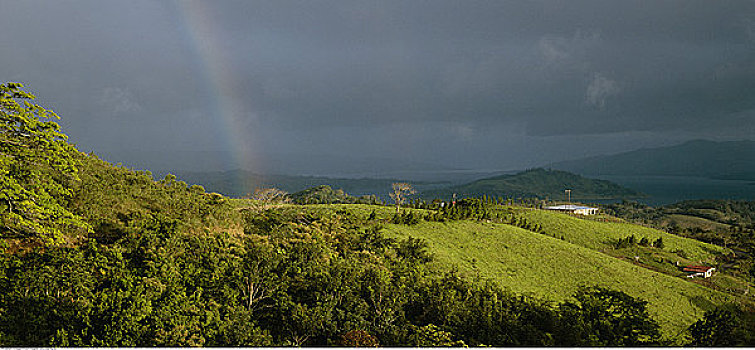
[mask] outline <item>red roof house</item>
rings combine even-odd
[[[712,276],[713,271],[716,269],[712,267],[703,266],[689,265],[685,267],[684,266],[683,271],[688,273],[688,278],[701,277],[708,278]]]

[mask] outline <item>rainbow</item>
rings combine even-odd
[[[184,38],[195,52],[198,60],[200,79],[208,84],[203,84],[207,95],[212,99],[208,111],[217,121],[216,125],[219,129],[221,135],[227,135],[223,141],[224,157],[223,162],[230,167],[251,170],[257,169],[252,152],[256,147],[254,135],[244,134],[250,130],[243,122],[248,119],[247,110],[242,102],[245,98],[234,87],[238,85],[232,69],[233,65],[220,43],[224,42],[223,37],[217,27],[213,22],[212,9],[206,5],[211,1],[174,1],[179,17],[179,23],[183,28]]]

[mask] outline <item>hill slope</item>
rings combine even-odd
[[[603,250],[611,248],[620,239],[633,235],[638,239],[645,237],[652,241],[662,238],[666,251],[683,251],[682,255],[691,260],[701,262],[714,263],[713,256],[726,252],[724,248],[671,234],[658,230],[633,224],[620,222],[603,222],[579,218],[562,213],[542,210],[521,210],[519,213],[530,222],[539,224],[547,234],[554,234],[571,243],[579,245],[592,250]]]
[[[698,176],[721,179],[755,180],[755,141],[743,141],[717,142],[701,140],[697,140],[670,147],[643,149],[613,155],[593,157],[557,163],[551,167],[586,175],[652,175],[675,176]]]
[[[521,198],[529,198],[534,197],[543,198],[560,199],[564,198],[564,189],[572,189],[571,195],[574,199],[635,198],[643,195],[640,193],[605,180],[591,179],[563,171],[539,169],[533,169],[512,175],[503,175],[479,180],[463,185],[450,187],[443,189],[427,191],[422,193],[422,198],[450,198],[454,192],[460,197],[471,196],[475,197],[484,195],[500,197]]]
[[[508,225],[461,221],[445,223],[423,223],[414,226],[392,225],[387,229],[388,234],[400,238],[410,237],[426,239],[441,269],[455,266],[463,273],[492,281],[514,292],[542,297],[556,301],[564,301],[581,285],[600,285],[623,291],[631,295],[648,301],[651,314],[661,325],[666,336],[673,336],[703,315],[705,311],[730,299],[726,295],[687,281],[646,269],[582,246]]]

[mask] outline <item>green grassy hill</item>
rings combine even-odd
[[[410,237],[426,239],[436,258],[436,264],[441,271],[454,267],[472,279],[479,278],[489,280],[517,293],[542,297],[554,301],[563,301],[575,292],[579,286],[596,284],[619,290],[648,301],[651,314],[661,324],[666,335],[673,336],[702,316],[704,311],[731,300],[729,296],[683,279],[656,272],[597,251],[606,245],[606,241],[634,230],[647,234],[663,235],[670,242],[665,250],[684,249],[697,257],[709,260],[716,249],[692,240],[671,237],[667,234],[633,225],[593,222],[541,211],[532,211],[527,217],[533,222],[541,222],[547,231],[557,226],[566,238],[562,240],[509,225],[466,221],[440,223],[427,221],[415,226],[391,225],[387,228],[388,235],[398,238]]]
[[[665,246],[663,250],[669,252],[677,252],[682,255],[678,259],[687,259],[699,263],[713,263],[714,255],[726,252],[724,248],[671,234],[658,230],[630,223],[601,221],[576,217],[562,213],[542,210],[531,210],[522,209],[515,211],[531,222],[540,224],[547,234],[559,237],[563,236],[566,241],[594,250],[610,250],[618,240],[634,234],[637,239],[645,237],[652,241],[662,238]]]
[[[485,195],[498,197],[521,198],[530,198],[534,197],[541,198],[560,199],[564,198],[564,189],[572,189],[571,195],[573,199],[637,198],[643,196],[643,194],[608,181],[591,179],[563,171],[539,169],[533,169],[512,175],[505,175],[478,180],[464,185],[450,187],[436,190],[422,192],[422,197],[427,199],[436,198],[450,198],[454,192],[460,197],[477,197]]]

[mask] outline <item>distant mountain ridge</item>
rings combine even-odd
[[[599,156],[561,162],[553,164],[552,168],[591,176],[612,175],[645,176],[688,176],[705,177],[715,179],[740,180],[755,180],[755,141],[748,140],[720,142],[701,140],[693,140],[676,146],[642,149],[613,155]]]
[[[564,198],[566,189],[572,189],[571,198],[577,200],[613,199],[624,198],[636,198],[643,197],[642,193],[623,187],[609,181],[586,178],[579,175],[563,171],[538,168],[511,175],[503,175],[479,180],[463,185],[427,191],[422,193],[422,197],[427,199],[434,198],[450,198],[455,192],[459,198],[470,196],[494,196],[508,198],[546,198],[559,200]]]
[[[208,192],[217,192],[230,197],[242,197],[252,193],[258,188],[269,187],[274,187],[290,193],[294,193],[318,186],[327,185],[336,190],[342,190],[350,195],[358,196],[369,195],[375,195],[380,198],[387,200],[393,182],[402,182],[403,180],[384,178],[375,179],[371,178],[361,178],[357,179],[345,178],[334,178],[318,176],[278,175],[265,175],[238,169],[237,170],[214,172],[178,172],[174,174],[188,183],[202,185]],[[451,183],[441,182],[412,182],[413,187],[421,191],[427,189],[447,186]]]

